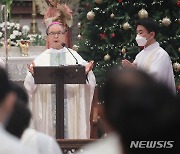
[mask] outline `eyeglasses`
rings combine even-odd
[[[57,32],[49,32],[48,35],[52,36],[59,35],[57,36],[65,34],[65,32],[59,31]]]

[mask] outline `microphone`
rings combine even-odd
[[[65,43],[63,42],[62,41],[61,46],[64,47],[69,51],[76,61],[76,64],[79,65],[78,62],[77,58],[75,57],[71,51],[67,48]]]

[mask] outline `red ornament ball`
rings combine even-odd
[[[180,92],[180,85],[177,86],[177,91]]]
[[[90,9],[90,3],[86,3],[85,6],[87,9]]]
[[[101,40],[105,39],[106,37],[106,33],[101,33],[103,34],[99,34]]]
[[[177,1],[177,5],[180,9],[180,0]]]
[[[111,35],[112,38],[116,37],[116,35],[117,34],[113,33]]]
[[[119,4],[120,3],[124,0],[118,0]]]

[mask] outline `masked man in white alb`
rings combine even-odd
[[[137,24],[137,34],[136,39],[138,46],[144,47],[144,49],[138,54],[137,55],[133,63],[127,60],[122,60],[122,65],[125,67],[136,67],[139,69],[143,70],[149,74],[159,82],[161,82],[171,89],[171,90],[174,94],[176,93],[176,89],[175,85],[174,76],[173,70],[170,58],[168,54],[164,49],[160,47],[159,43],[156,41],[155,37],[157,33],[158,29],[158,25],[157,24],[153,19],[149,18],[144,18],[146,19],[141,19]]]
[[[34,125],[35,129],[46,134],[53,136],[55,135],[55,103],[55,94],[53,90],[54,85],[36,85],[34,82],[33,73],[33,66],[58,66],[61,64],[75,65],[77,58],[78,63],[84,65],[86,70],[87,76],[87,84],[82,84],[66,85],[65,88],[64,112],[65,120],[65,138],[74,139],[85,139],[90,138],[90,116],[91,104],[94,92],[94,89],[96,84],[95,77],[92,71],[93,65],[93,61],[88,63],[84,60],[82,58],[77,52],[70,49],[74,57],[71,54],[66,47],[62,48],[61,43],[62,45],[63,40],[58,38],[64,34],[64,29],[63,25],[58,22],[53,22],[47,29],[47,38],[49,42],[50,49],[48,49],[38,56],[30,66],[28,66],[29,71],[25,79],[24,85],[28,92],[30,99],[30,107],[32,111]]]

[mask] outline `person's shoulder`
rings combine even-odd
[[[69,52],[68,50],[60,49],[65,51],[64,52],[68,53],[71,54],[72,53],[74,56],[78,56],[79,57],[80,56],[81,57],[78,53],[78,52],[70,48],[67,48],[71,51]],[[70,53],[70,52],[71,52],[71,53]]]
[[[46,54],[50,53],[50,49],[47,49],[44,51],[39,55],[38,56],[37,58],[45,54]]]
[[[81,154],[79,153],[86,154],[101,154],[99,153],[107,154],[111,153],[116,154],[121,154],[121,149],[122,151],[121,143],[120,145],[119,139],[116,134],[109,134],[106,138],[102,139],[100,139],[84,147],[83,152],[79,151],[75,154]],[[110,145],[112,146],[109,146]]]
[[[160,46],[158,50],[161,54],[168,55],[167,51],[164,50],[166,49],[164,49]]]
[[[54,140],[53,137],[50,136],[46,134],[36,131],[37,138],[40,138],[38,139],[43,140],[49,142],[53,140]]]
[[[159,47],[158,52],[158,56],[161,58],[168,58],[169,59],[170,58],[168,52],[167,54],[167,50],[166,52],[162,47]]]
[[[137,59],[143,55],[144,51],[145,50],[141,50],[136,56],[135,59]]]
[[[6,152],[4,153],[8,154],[12,153],[16,154],[17,153],[21,154],[25,152],[25,150],[18,139],[18,138],[15,137],[10,134],[4,130],[0,130],[0,139],[1,137],[0,144],[0,153]]]
[[[16,143],[14,144],[18,143],[19,140],[17,140],[19,139],[10,134],[5,130],[4,129],[0,129],[0,135],[1,137],[0,138],[3,139],[5,140],[3,141],[8,141],[12,143]]]
[[[52,137],[46,134],[36,131],[36,137],[39,147],[39,148],[43,148],[43,150],[44,152],[49,151],[49,153],[60,154],[62,154],[62,152],[58,144],[55,139],[55,138]]]
[[[21,141],[24,144],[28,146],[32,146],[32,143],[36,143],[38,146],[38,150],[39,148],[41,152],[42,151],[49,153],[49,152],[46,151],[52,151],[52,154],[54,150],[55,152],[53,153],[58,154],[62,154],[62,153],[59,146],[54,138],[46,134],[42,133],[30,128],[28,128],[28,130],[27,128],[23,134]]]
[[[50,53],[50,49],[47,49],[44,51],[35,58],[34,61],[35,62],[42,58],[46,55],[48,55]]]
[[[41,142],[41,141],[45,142],[49,142],[49,141],[53,140],[53,138],[43,133],[42,133],[30,128],[28,128],[28,130],[27,128],[23,134],[22,139],[25,139],[26,141],[26,138],[34,136],[35,137],[37,141]]]

